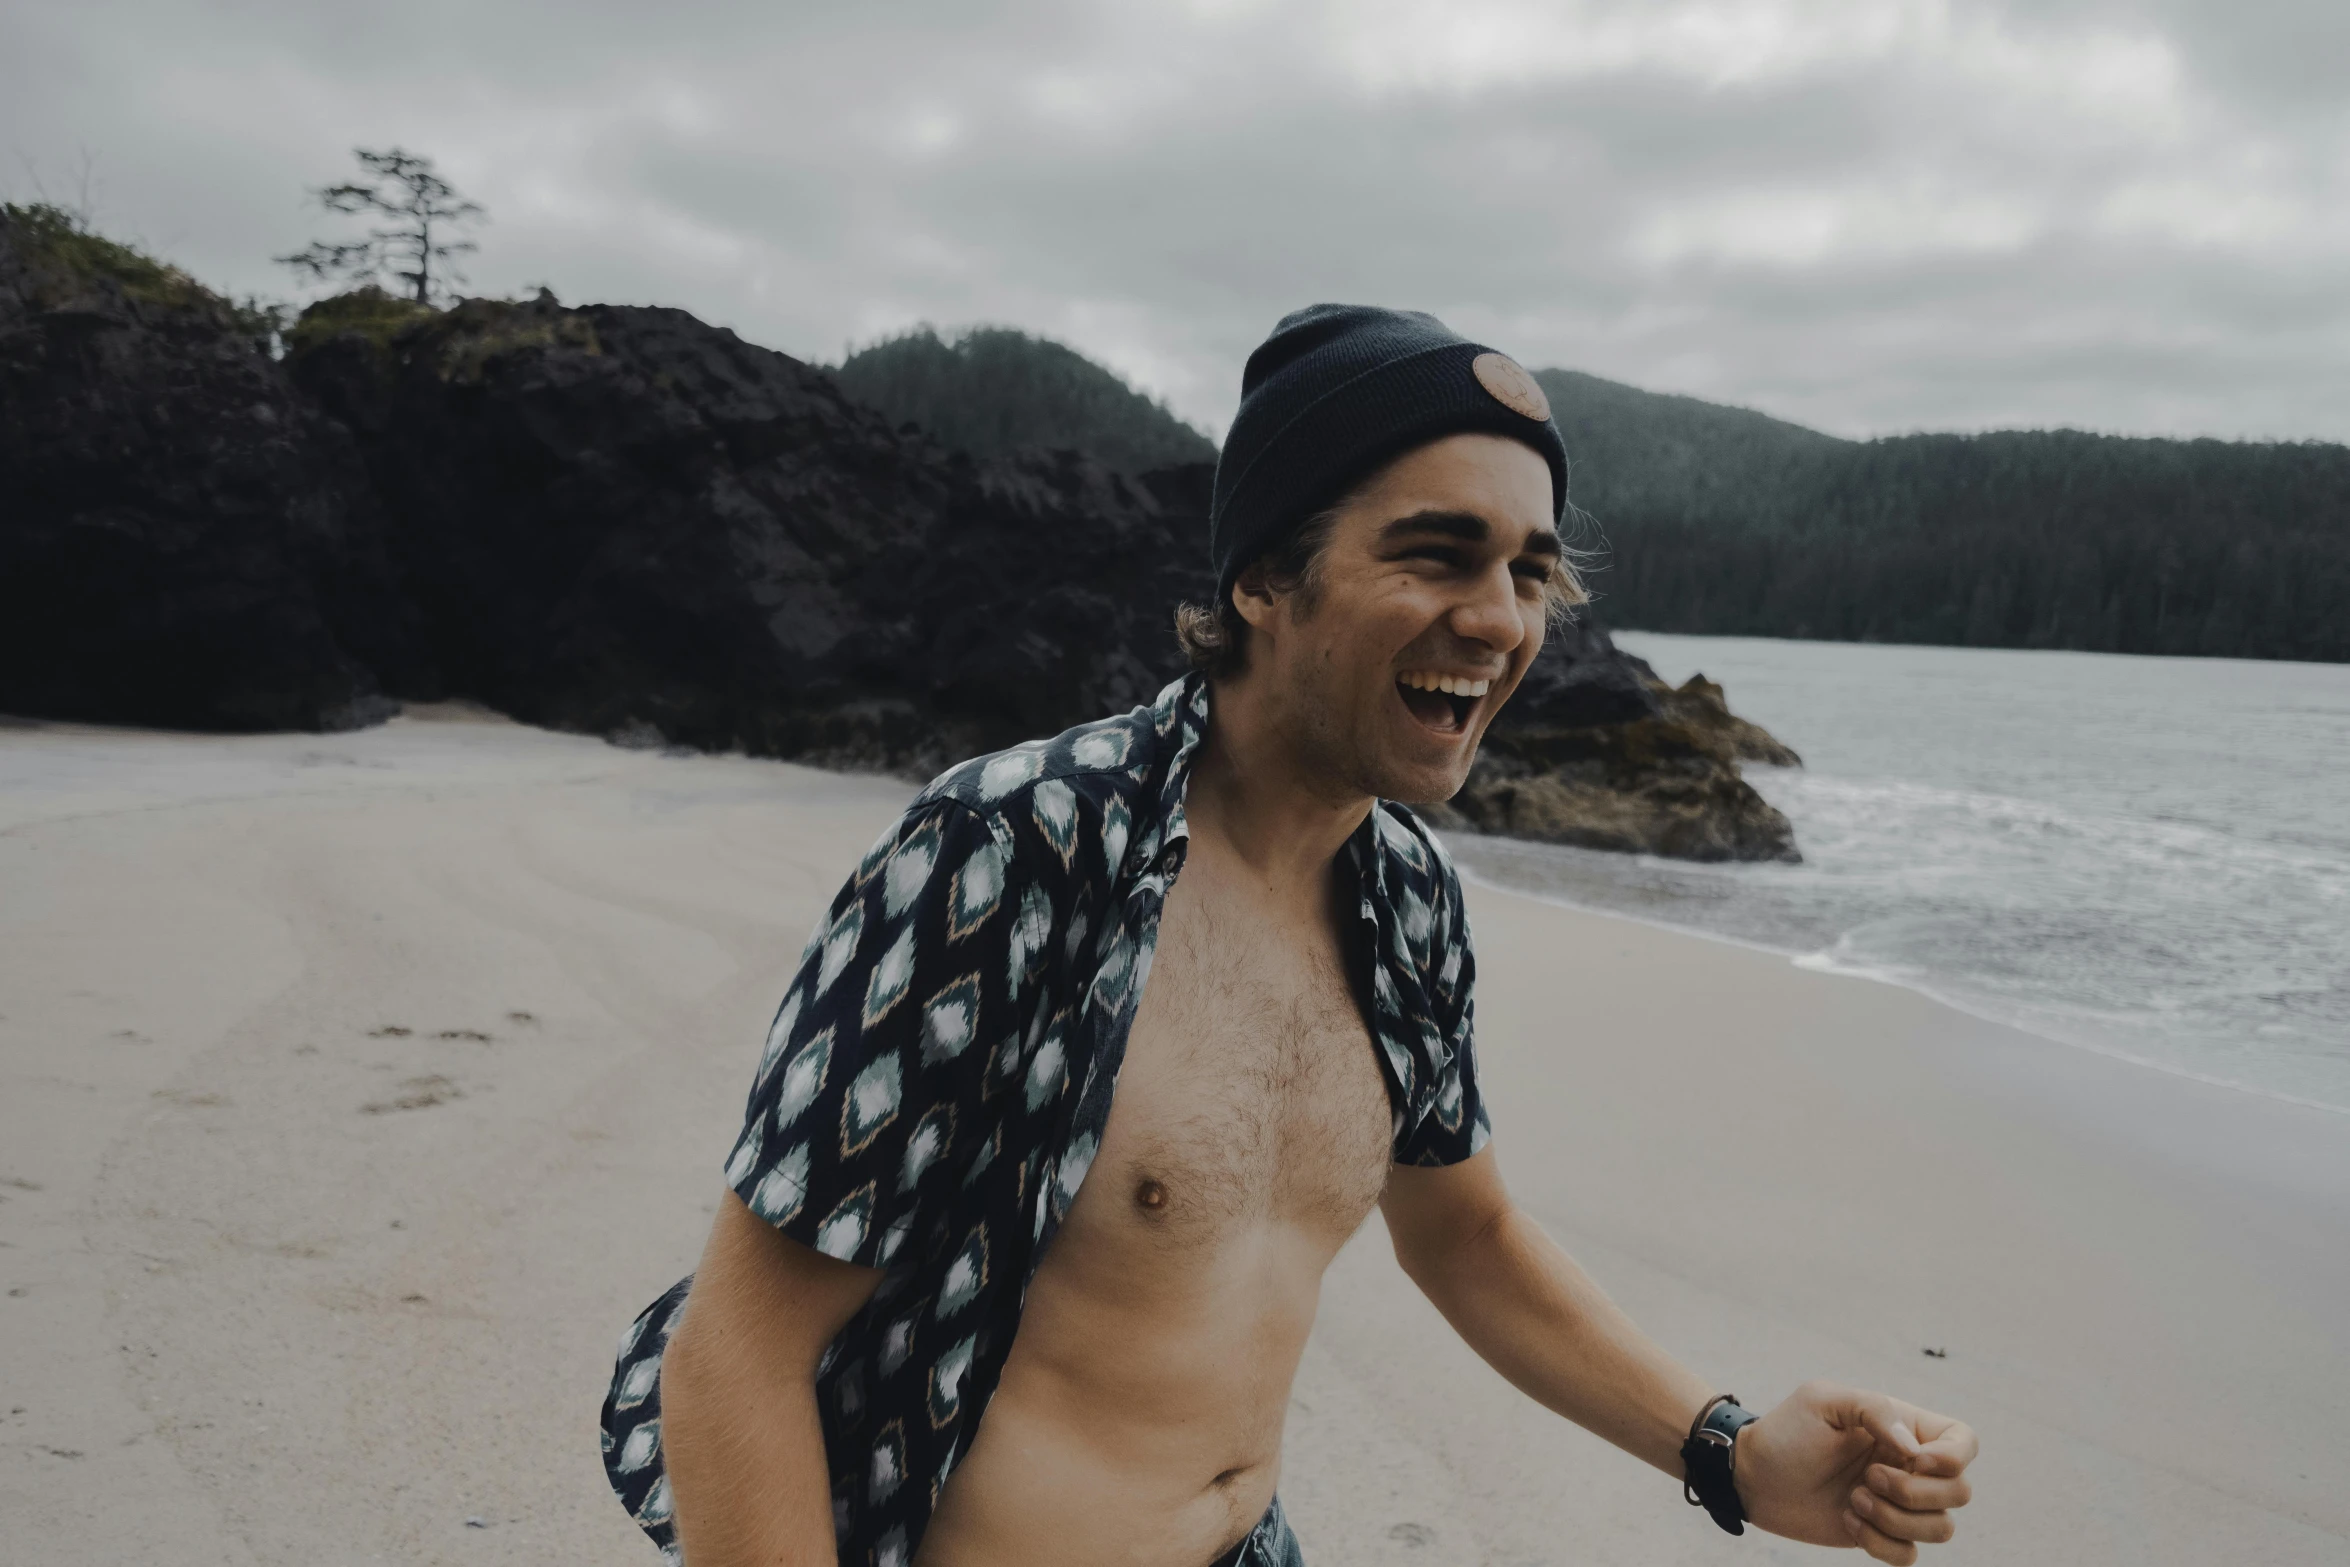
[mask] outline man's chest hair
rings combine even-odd
[[[1242,901],[1202,890],[1197,897],[1171,897],[1121,1073],[1103,1148],[1103,1164],[1140,1216],[1176,1241],[1249,1217],[1281,1218],[1350,1233],[1381,1195],[1391,1156],[1391,1108],[1368,1029],[1344,976],[1335,938],[1328,930],[1285,926]]]

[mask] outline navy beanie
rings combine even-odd
[[[1539,384],[1509,356],[1461,338],[1428,313],[1318,303],[1285,316],[1245,366],[1241,402],[1217,464],[1210,518],[1210,550],[1222,603],[1239,572],[1385,462],[1419,445],[1456,433],[1484,432],[1520,440],[1542,455],[1551,470],[1554,517],[1564,514],[1567,489],[1567,450]]]

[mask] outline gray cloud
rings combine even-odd
[[[495,215],[470,278],[484,292],[549,282],[566,298],[671,302],[812,359],[911,322],[1009,321],[1066,338],[1220,429],[1247,350],[1285,308],[1332,296],[1419,305],[1526,358],[1760,408],[1843,433],[2054,424],[2140,432],[2350,438],[2350,14],[2335,0],[2002,5],[1961,0],[1196,0],[1190,4],[500,4],[428,0],[393,11],[313,0],[106,0],[0,16],[0,187],[71,189],[82,149],[94,160],[97,216],[231,291],[290,292],[267,258],[333,228],[300,194],[343,173],[353,143],[424,150]]]

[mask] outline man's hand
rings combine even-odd
[[[1977,1454],[1977,1438],[1965,1424],[1880,1394],[1815,1381],[1800,1388],[1737,1435],[1733,1468],[1737,1490],[1750,1523],[1774,1533],[1821,1546],[1859,1546],[1879,1561],[1906,1567],[1917,1559],[1916,1544],[1948,1542],[1955,1531],[1950,1511],[1966,1504],[1972,1492],[1964,1473]]]

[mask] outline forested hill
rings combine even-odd
[[[1006,328],[975,328],[949,340],[926,327],[857,350],[833,373],[845,393],[898,421],[915,423],[944,444],[982,456],[1002,456],[1026,449],[1075,449],[1129,474],[1216,458],[1216,447],[1207,437],[1106,369],[1058,343]]]
[[[2140,439],[2062,431],[1908,436],[1853,443],[1755,414],[1555,370],[1539,372],[1574,457],[1573,494],[1605,536],[1605,559],[1595,578],[1599,613],[1611,625],[1693,633],[2350,661],[2350,446]]]
[[[1755,412],[1687,397],[1649,392],[1575,371],[1554,369],[1537,372],[1570,448],[1574,500],[1592,513],[1657,512],[1710,521],[1755,520],[1758,506],[1770,508],[1797,493],[1853,443]]]

